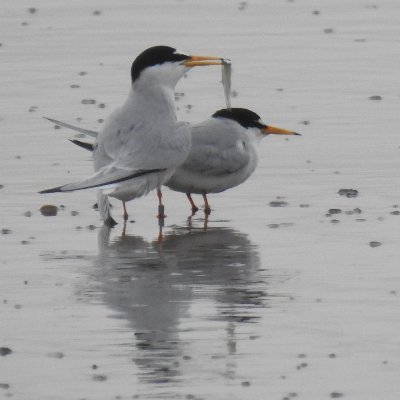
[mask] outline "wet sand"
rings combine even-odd
[[[395,0],[331,2],[297,1],[244,2],[138,1],[88,1],[80,5],[45,0],[37,4],[4,0],[0,20],[1,133],[0,162],[0,397],[20,399],[312,399],[398,399],[399,321],[400,163],[398,65],[399,8]],[[113,202],[118,225],[111,231],[103,228],[92,206],[96,199],[94,192],[42,196],[39,190],[82,178],[91,173],[90,154],[66,141],[76,135],[66,129],[55,129],[43,115],[99,131],[103,119],[126,98],[131,60],[143,49],[154,44],[169,44],[191,53],[227,56],[233,61],[232,105],[251,108],[268,123],[301,132],[304,136],[285,139],[272,136],[261,141],[259,168],[244,185],[221,194],[209,196],[212,212],[206,224],[201,209],[191,220],[186,196],[164,189],[166,217],[163,241],[159,242],[155,193],[127,204],[130,217],[124,232],[121,203]],[[225,105],[219,68],[193,70],[177,85],[179,119],[200,122]],[[43,216],[39,208],[47,204],[57,206],[57,216]]]

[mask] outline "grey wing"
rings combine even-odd
[[[182,167],[193,172],[204,175],[217,176],[229,174],[233,173],[245,167],[250,162],[250,153],[246,147],[246,143],[241,141],[238,137],[227,132],[212,132],[205,130],[198,129],[195,127],[192,128],[192,146],[188,157]]]
[[[187,156],[190,148],[190,129],[188,123],[177,123],[171,126],[160,127],[157,119],[153,125],[147,123],[145,127],[140,122],[135,124],[119,124],[115,121],[107,126],[105,131],[99,136],[94,155],[95,163],[99,167],[106,165],[112,161],[117,167],[124,169],[156,169],[174,168],[183,163]]]

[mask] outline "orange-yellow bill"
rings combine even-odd
[[[224,59],[220,57],[204,56],[199,56],[193,55],[195,56],[190,56],[190,58],[186,60],[183,64],[188,67],[202,66],[215,65],[222,65]]]
[[[300,135],[300,134],[296,132],[283,129],[267,125],[266,125],[262,128],[262,132],[267,135],[268,134],[272,134],[291,135]]]

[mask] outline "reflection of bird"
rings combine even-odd
[[[227,337],[221,336],[224,346],[219,342],[208,345],[209,351],[219,353],[224,352],[228,358],[234,351],[235,336],[234,331],[236,325],[250,322],[257,323],[268,301],[267,279],[260,270],[260,259],[257,248],[245,233],[224,227],[211,228],[206,232],[201,229],[194,229],[189,233],[184,227],[178,227],[168,233],[163,243],[150,242],[139,236],[121,236],[109,241],[110,228],[103,226],[99,231],[99,252],[86,289],[88,296],[101,296],[101,301],[127,322],[134,332],[134,361],[140,371],[140,379],[149,382],[174,382],[187,373],[179,363],[189,350],[186,328],[193,322],[199,323],[196,313],[202,308],[202,318],[215,321],[219,331],[222,321],[226,325]]]
[[[224,62],[219,58],[187,55],[167,46],[156,46],[143,51],[133,62],[131,70],[132,86],[126,102],[110,116],[96,140],[93,153],[95,174],[81,181],[42,191],[41,193],[66,192],[90,188],[100,188],[98,199],[100,215],[105,222],[111,225],[116,224],[111,216],[108,195],[124,201],[124,215],[127,219],[125,202],[144,195],[157,187],[161,217],[163,210],[160,187],[172,174],[175,168],[185,160],[190,148],[190,129],[189,124],[177,121],[174,97],[174,89],[179,79],[193,66],[220,65]],[[103,189],[108,189],[107,195]]]
[[[249,178],[255,169],[258,161],[257,152],[257,147],[260,137],[271,134],[298,135],[300,134],[264,124],[256,113],[244,108],[220,109],[209,119],[191,127],[192,141],[191,149],[188,157],[184,163],[176,169],[173,175],[165,184],[173,190],[186,193],[194,212],[198,210],[191,197],[191,193],[203,194],[206,215],[210,213],[210,209],[207,198],[207,193],[218,193],[239,185]]]

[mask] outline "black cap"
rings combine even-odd
[[[165,46],[155,46],[147,49],[137,56],[132,65],[131,70],[131,77],[133,82],[138,78],[140,74],[145,68],[156,65],[162,64],[166,62],[173,62],[182,61],[190,58],[190,56],[184,54],[178,53],[176,49],[171,47]]]
[[[223,109],[219,110],[212,115],[212,117],[217,117],[230,119],[235,121],[245,128],[249,128],[254,127],[262,129],[266,126],[260,122],[261,120],[260,116],[252,111],[244,108],[232,108],[230,109]]]

